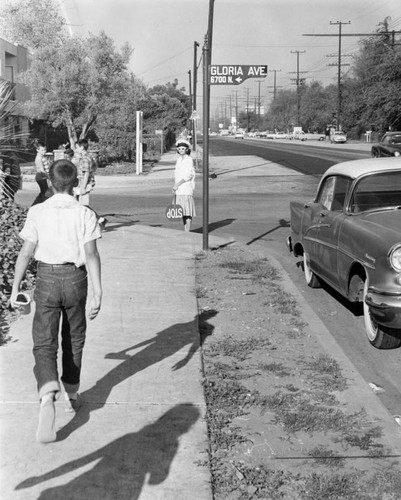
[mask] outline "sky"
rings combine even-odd
[[[372,33],[379,29],[379,24],[388,16],[389,29],[401,31],[401,5],[399,0],[215,0],[213,14],[212,65],[268,65],[268,76],[262,79],[248,79],[240,85],[211,85],[211,116],[227,115],[230,105],[242,108],[256,100],[267,106],[273,96],[274,80],[276,76],[276,90],[295,88],[294,80],[298,69],[302,78],[306,78],[306,82],[318,81],[325,85],[336,83],[338,74],[339,25],[341,21],[342,68],[343,75],[350,69],[346,64],[352,61],[351,54],[356,54],[362,37],[345,36],[354,33]],[[199,67],[197,74],[197,108],[201,113],[202,99],[202,49],[208,26],[210,0],[59,0],[62,14],[66,17],[72,33],[82,35],[91,32],[96,34],[103,30],[114,40],[117,48],[128,42],[134,51],[128,68],[149,87],[178,79],[179,87],[184,87],[189,92],[189,70],[193,79],[194,41],[198,41],[197,60]],[[302,36],[306,34],[333,34],[329,37]]]

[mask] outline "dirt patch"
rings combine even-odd
[[[207,414],[210,443],[210,466],[216,500],[277,499],[398,499],[401,485],[398,463],[381,439],[382,429],[362,410],[356,411],[340,397],[349,384],[336,360],[332,358],[310,332],[295,298],[282,287],[281,271],[275,263],[240,246],[197,254],[196,261],[196,291],[199,307]]]

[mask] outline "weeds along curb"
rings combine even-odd
[[[201,363],[207,412],[210,465],[216,500],[245,500],[253,498],[294,498],[395,499],[394,493],[401,485],[397,478],[399,467],[399,429],[380,402],[294,286],[288,275],[275,259],[236,244],[228,249],[220,248],[198,255],[196,289],[201,339]],[[365,496],[370,487],[373,495],[380,492],[380,496]],[[382,471],[388,470],[386,483]],[[333,490],[337,496],[326,496]]]

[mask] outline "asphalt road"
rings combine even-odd
[[[252,155],[270,162],[278,163],[292,169],[279,175],[270,175],[268,171],[256,174],[250,169],[238,176],[222,172],[209,182],[209,233],[239,241],[254,249],[277,258],[292,278],[294,283],[324,323],[366,381],[382,388],[379,396],[392,415],[401,415],[401,399],[399,384],[401,378],[400,349],[391,351],[379,351],[370,345],[365,335],[362,316],[359,311],[352,310],[345,301],[327,287],[323,289],[312,289],[308,287],[294,257],[286,250],[285,241],[289,231],[289,202],[294,199],[309,201],[313,197],[321,174],[330,166],[337,162],[369,157],[369,153],[354,146],[299,143],[297,141],[241,140],[212,138],[210,142],[211,168],[213,172],[213,157],[230,157],[228,170],[236,170],[240,161],[238,157]],[[165,207],[171,200],[171,183],[167,182],[157,186],[147,185],[148,191],[120,189],[115,191],[95,189],[91,199],[93,208],[99,213],[108,215],[113,222],[110,230],[133,224],[181,228],[167,221],[164,216]],[[196,194],[197,216],[192,230],[202,233],[202,183],[198,180]],[[30,204],[28,197],[24,203]]]
[[[366,338],[363,321],[362,311],[353,309],[342,297],[328,287],[321,289],[311,289],[306,284],[302,272],[293,256],[286,249],[285,240],[289,232],[289,202],[294,199],[309,201],[313,197],[321,174],[331,165],[338,162],[370,157],[369,151],[358,150],[357,146],[316,144],[312,145],[290,141],[239,141],[231,140],[226,142],[215,140],[210,143],[211,155],[243,154],[247,151],[266,159],[275,161],[304,174],[299,176],[252,178],[247,178],[248,192],[235,195],[235,203],[239,209],[234,212],[241,215],[241,222],[236,220],[229,226],[217,228],[212,234],[224,236],[234,236],[252,248],[274,256],[289,273],[297,287],[340,345],[349,358],[368,383],[372,383],[381,389],[378,395],[391,414],[401,415],[401,398],[399,381],[401,374],[400,360],[401,350],[383,351],[373,348]],[[230,201],[235,191],[232,186],[222,187],[221,193],[217,193],[216,185],[211,184],[211,192],[222,206],[230,206]],[[247,212],[244,207],[248,203],[252,208]],[[221,217],[229,212],[221,211]],[[284,161],[279,161],[280,157],[284,157]],[[214,183],[220,181],[218,176]],[[246,182],[243,176],[240,181]],[[210,204],[216,210],[216,205]]]

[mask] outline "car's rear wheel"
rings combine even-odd
[[[305,279],[309,287],[314,288],[320,288],[321,286],[320,282],[318,278],[313,272],[310,267],[308,254],[304,251],[303,260],[303,267]]]
[[[369,307],[366,303],[365,300],[368,288],[368,281],[366,280],[364,285],[363,300],[364,321],[366,333],[370,343],[377,349],[393,349],[401,346],[401,331],[392,329],[385,329],[372,318]]]

